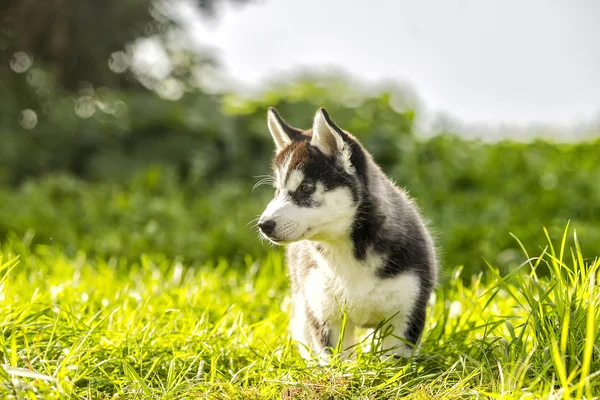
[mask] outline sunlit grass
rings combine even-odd
[[[4,242],[0,255],[0,394],[17,398],[203,398],[349,398],[503,398],[593,398],[600,394],[600,351],[599,347],[600,291],[596,283],[600,262],[583,256],[576,241],[572,249],[568,247],[566,235],[551,242],[538,256],[524,255],[522,267],[502,279],[494,266],[479,276],[461,277],[461,268],[456,268],[432,301],[426,333],[418,354],[410,361],[380,363],[372,354],[358,351],[355,360],[321,367],[302,361],[287,332],[289,313],[288,277],[279,252],[260,262],[248,258],[243,265],[231,265],[224,260],[212,265],[185,266],[166,258],[141,256],[139,263],[130,264],[114,259],[90,259],[84,254],[69,258],[57,246],[30,246],[27,239],[12,237]],[[549,277],[537,274],[541,266],[550,270]]]

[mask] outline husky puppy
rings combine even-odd
[[[331,349],[337,346],[344,326],[342,357],[348,356],[348,349],[357,344],[354,328],[374,328],[386,320],[393,333],[384,336],[381,343],[384,356],[410,357],[424,327],[427,304],[436,281],[437,265],[433,241],[412,199],[392,183],[354,136],[338,127],[322,107],[316,112],[312,128],[305,131],[288,126],[274,108],[268,110],[268,127],[276,146],[273,164],[276,194],[259,219],[258,225],[262,236],[277,245],[287,245],[287,262],[291,279],[293,312],[291,326],[292,338],[299,343],[302,356],[309,359],[311,350],[325,362],[329,360]],[[343,325],[344,310],[347,319]]]

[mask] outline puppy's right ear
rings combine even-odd
[[[268,110],[268,116],[267,121],[269,130],[273,138],[278,152],[285,148],[288,144],[297,139],[302,135],[302,131],[296,128],[294,128],[286,124],[284,120],[280,117],[277,111],[272,106]]]

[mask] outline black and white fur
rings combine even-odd
[[[427,305],[437,278],[437,264],[433,241],[412,199],[392,183],[354,136],[336,126],[325,110],[321,107],[315,115],[312,129],[304,131],[288,126],[274,109],[268,111],[268,127],[276,145],[276,152],[273,164],[276,194],[259,219],[259,228],[263,236],[275,244],[287,245],[287,261],[291,279],[293,311],[291,327],[293,339],[301,344],[300,348],[304,357],[310,357],[309,349],[326,361],[340,338],[344,310],[347,316],[342,345],[344,351],[357,344],[354,328],[374,328],[383,321],[388,321],[394,333],[382,339],[383,354],[409,358],[424,328]]]

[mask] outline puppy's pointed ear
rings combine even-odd
[[[310,144],[315,147],[316,147],[327,156],[332,156],[337,154],[341,154],[344,146],[344,141],[340,133],[341,130],[335,125],[324,108],[319,108],[314,119],[312,131],[312,138]]]
[[[267,120],[268,128],[273,138],[278,152],[284,148],[294,140],[298,139],[303,134],[300,130],[287,125],[285,121],[281,118],[276,110],[272,107],[269,107],[267,115]]]

